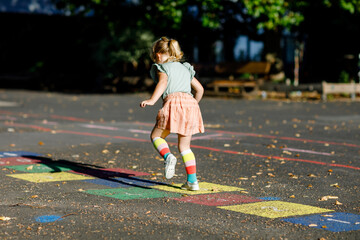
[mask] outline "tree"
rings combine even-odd
[[[360,8],[360,0],[323,0],[319,1],[307,0],[182,0],[175,1],[169,0],[83,0],[54,0],[57,6],[69,14],[81,16],[92,16],[102,21],[106,30],[102,40],[97,48],[94,55],[105,69],[112,68],[115,74],[120,74],[121,70],[119,63],[130,62],[136,67],[142,59],[146,59],[147,51],[157,36],[161,36],[165,33],[169,35],[185,39],[185,48],[195,44],[198,38],[202,38],[208,42],[201,41],[205,45],[215,40],[222,33],[230,38],[235,36],[241,32],[250,35],[254,38],[260,38],[259,30],[263,30],[264,39],[276,39],[266,46],[274,45],[269,50],[280,49],[280,37],[284,29],[296,35],[301,39],[309,33],[309,19],[313,20],[316,15],[313,10],[335,9],[342,12],[342,16],[350,17],[349,15],[359,16]]]

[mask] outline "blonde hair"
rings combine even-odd
[[[177,40],[173,39],[169,39],[166,37],[162,37],[156,41],[153,45],[152,48],[151,57],[154,62],[156,62],[156,55],[157,53],[166,54],[166,52],[170,56],[166,61],[166,62],[173,61],[179,61],[183,58],[183,53]]]

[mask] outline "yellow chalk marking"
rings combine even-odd
[[[285,202],[281,201],[270,201],[266,202],[259,202],[239,205],[227,206],[221,206],[217,208],[219,208],[239,212],[246,214],[256,215],[258,216],[270,218],[276,218],[292,216],[299,215],[304,215],[311,214],[328,212],[332,212],[333,210],[316,207],[301,204]]]
[[[229,192],[245,190],[246,189],[241,188],[223,185],[216,184],[205,182],[199,182],[200,191],[192,191],[180,189],[182,184],[175,184],[170,186],[164,185],[160,185],[152,186],[152,188],[154,188],[165,191],[182,193],[185,194],[192,194],[190,195],[199,194],[205,194],[223,192]]]
[[[7,175],[7,176],[16,178],[28,181],[37,183],[46,182],[67,181],[80,180],[94,179],[95,178],[91,177],[70,173],[66,172],[58,172],[54,173],[33,173],[15,174]]]

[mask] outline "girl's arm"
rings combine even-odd
[[[195,94],[194,98],[198,101],[196,102],[200,102],[200,101],[202,98],[204,91],[204,89],[199,81],[195,78],[193,78],[191,82],[191,87],[195,90]]]
[[[159,80],[156,86],[151,98],[147,100],[141,102],[140,106],[143,108],[148,105],[154,105],[164,92],[167,86],[167,83],[168,79],[167,74],[163,73],[164,72],[159,72],[158,74],[158,78]]]

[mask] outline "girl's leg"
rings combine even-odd
[[[170,153],[171,153],[168,145],[165,139],[170,133],[169,130],[157,128],[155,126],[150,136],[153,144],[156,149],[164,159],[165,160]]]
[[[191,140],[191,136],[184,136],[179,134],[178,137],[179,150],[180,152],[185,165],[185,167],[187,174],[187,182],[183,187],[187,189],[194,190],[199,190],[196,174],[196,162],[195,157],[190,147]]]
[[[177,160],[175,156],[171,153],[168,145],[165,139],[170,133],[169,130],[160,129],[155,127],[154,128],[150,136],[153,144],[156,149],[164,159],[165,169],[165,173],[164,171],[165,178],[169,179],[173,177],[175,173],[175,168]]]

